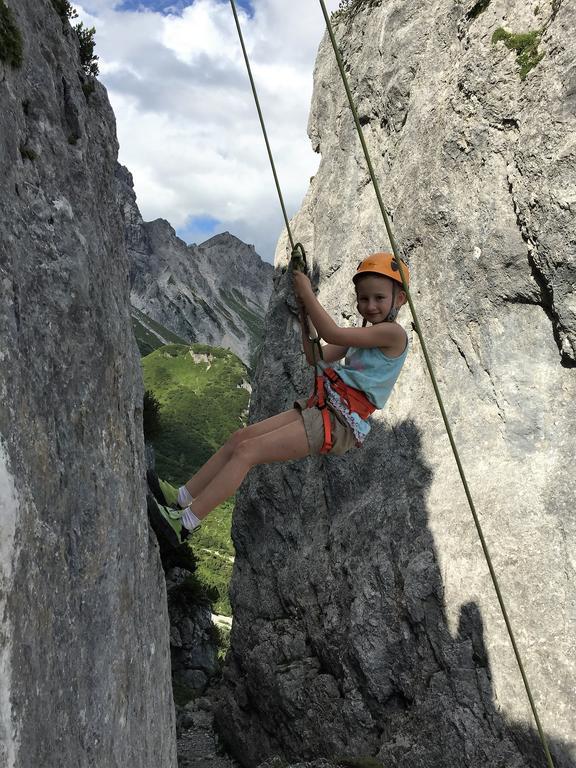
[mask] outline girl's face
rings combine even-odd
[[[399,307],[404,303],[405,293],[400,285],[396,286],[396,299],[394,303],[393,281],[389,278],[382,276],[369,274],[360,278],[356,284],[357,306],[359,312],[364,319],[373,324],[385,322],[394,304]]]

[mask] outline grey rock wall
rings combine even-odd
[[[122,166],[117,166],[118,200],[125,224],[126,240],[131,266],[131,301],[135,307],[187,341],[205,343],[230,349],[252,368],[264,333],[264,319],[272,288],[273,267],[259,257],[254,248],[227,232],[215,236],[200,245],[188,245],[178,237],[170,224],[162,218],[148,223],[143,220],[137,205],[131,173]]]
[[[576,437],[574,192],[576,188],[574,4],[559,1],[534,4],[497,0],[486,3],[409,0],[387,0],[364,9],[336,29],[362,122],[397,237],[413,270],[412,293],[543,723],[558,767],[576,766],[576,537],[574,455]],[[373,756],[386,766],[434,768],[544,765],[522,684],[423,361],[421,345],[403,309],[413,349],[386,411],[377,414],[365,448],[345,456],[257,468],[244,485],[235,514],[234,628],[219,717],[223,733],[246,767],[279,753],[293,760],[340,755]],[[322,161],[293,227],[320,272],[320,299],[341,325],[357,322],[350,276],[363,255],[389,246],[331,50],[325,39],[319,50],[309,132]],[[287,407],[313,385],[303,361],[286,278],[279,275],[267,322],[266,350],[256,379],[251,418],[260,419]],[[539,63],[521,80],[516,53],[490,39],[498,26],[514,33],[543,29]],[[286,265],[287,246],[281,239],[276,265]]]
[[[138,357],[130,325],[128,266],[121,218],[115,207],[115,168],[117,149],[114,118],[104,88],[96,82],[94,92],[86,99],[75,38],[48,0],[8,0],[24,39],[24,61],[21,70],[0,65],[0,764],[9,768],[109,767],[174,768],[176,762],[166,592],[155,540],[147,524],[143,486],[142,389]]]
[[[182,698],[188,699],[200,696],[205,690],[208,684],[218,676],[219,669],[217,640],[212,622],[211,604],[205,599],[199,599],[188,578],[191,572],[183,568],[171,568],[166,574],[170,628],[170,637],[173,680],[182,688]]]

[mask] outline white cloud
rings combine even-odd
[[[191,218],[208,217],[222,221],[222,227],[255,244],[261,256],[270,260],[282,225],[281,213],[229,3],[218,0],[195,0],[178,15],[163,15],[150,9],[138,12],[114,10],[119,0],[85,0],[83,7],[77,6],[83,21],[95,27],[102,82],[106,85],[117,118],[121,160],[133,173],[139,206],[145,219],[166,218],[176,228],[184,231]],[[240,10],[241,23],[289,214],[295,213],[319,162],[312,152],[306,131],[315,55],[325,26],[319,5],[310,0],[253,0],[254,14],[250,17]],[[332,0],[326,5],[334,11],[339,0]]]

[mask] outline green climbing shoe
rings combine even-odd
[[[178,489],[166,481],[162,480],[158,475],[155,470],[149,469],[146,474],[147,482],[150,490],[157,502],[161,505],[171,507],[178,510],[180,509],[178,502]]]
[[[181,517],[184,510],[178,510],[159,504],[153,496],[147,495],[147,505],[148,513],[151,525],[157,536],[174,548],[178,547],[186,541],[190,532],[181,524]]]

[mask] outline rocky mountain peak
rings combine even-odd
[[[138,208],[131,173],[119,165],[116,173],[118,201],[124,217],[127,247],[131,262],[132,305],[188,342],[200,342],[229,348],[250,367],[262,339],[264,318],[272,289],[273,266],[260,259],[254,248],[228,232],[221,233],[200,244],[187,244],[178,236],[169,222],[163,219],[144,222]]]
[[[220,245],[228,247],[245,247],[252,250],[255,254],[255,249],[253,245],[248,245],[242,241],[237,237],[229,232],[227,231],[215,235],[202,243],[199,247],[210,247],[214,245]]]

